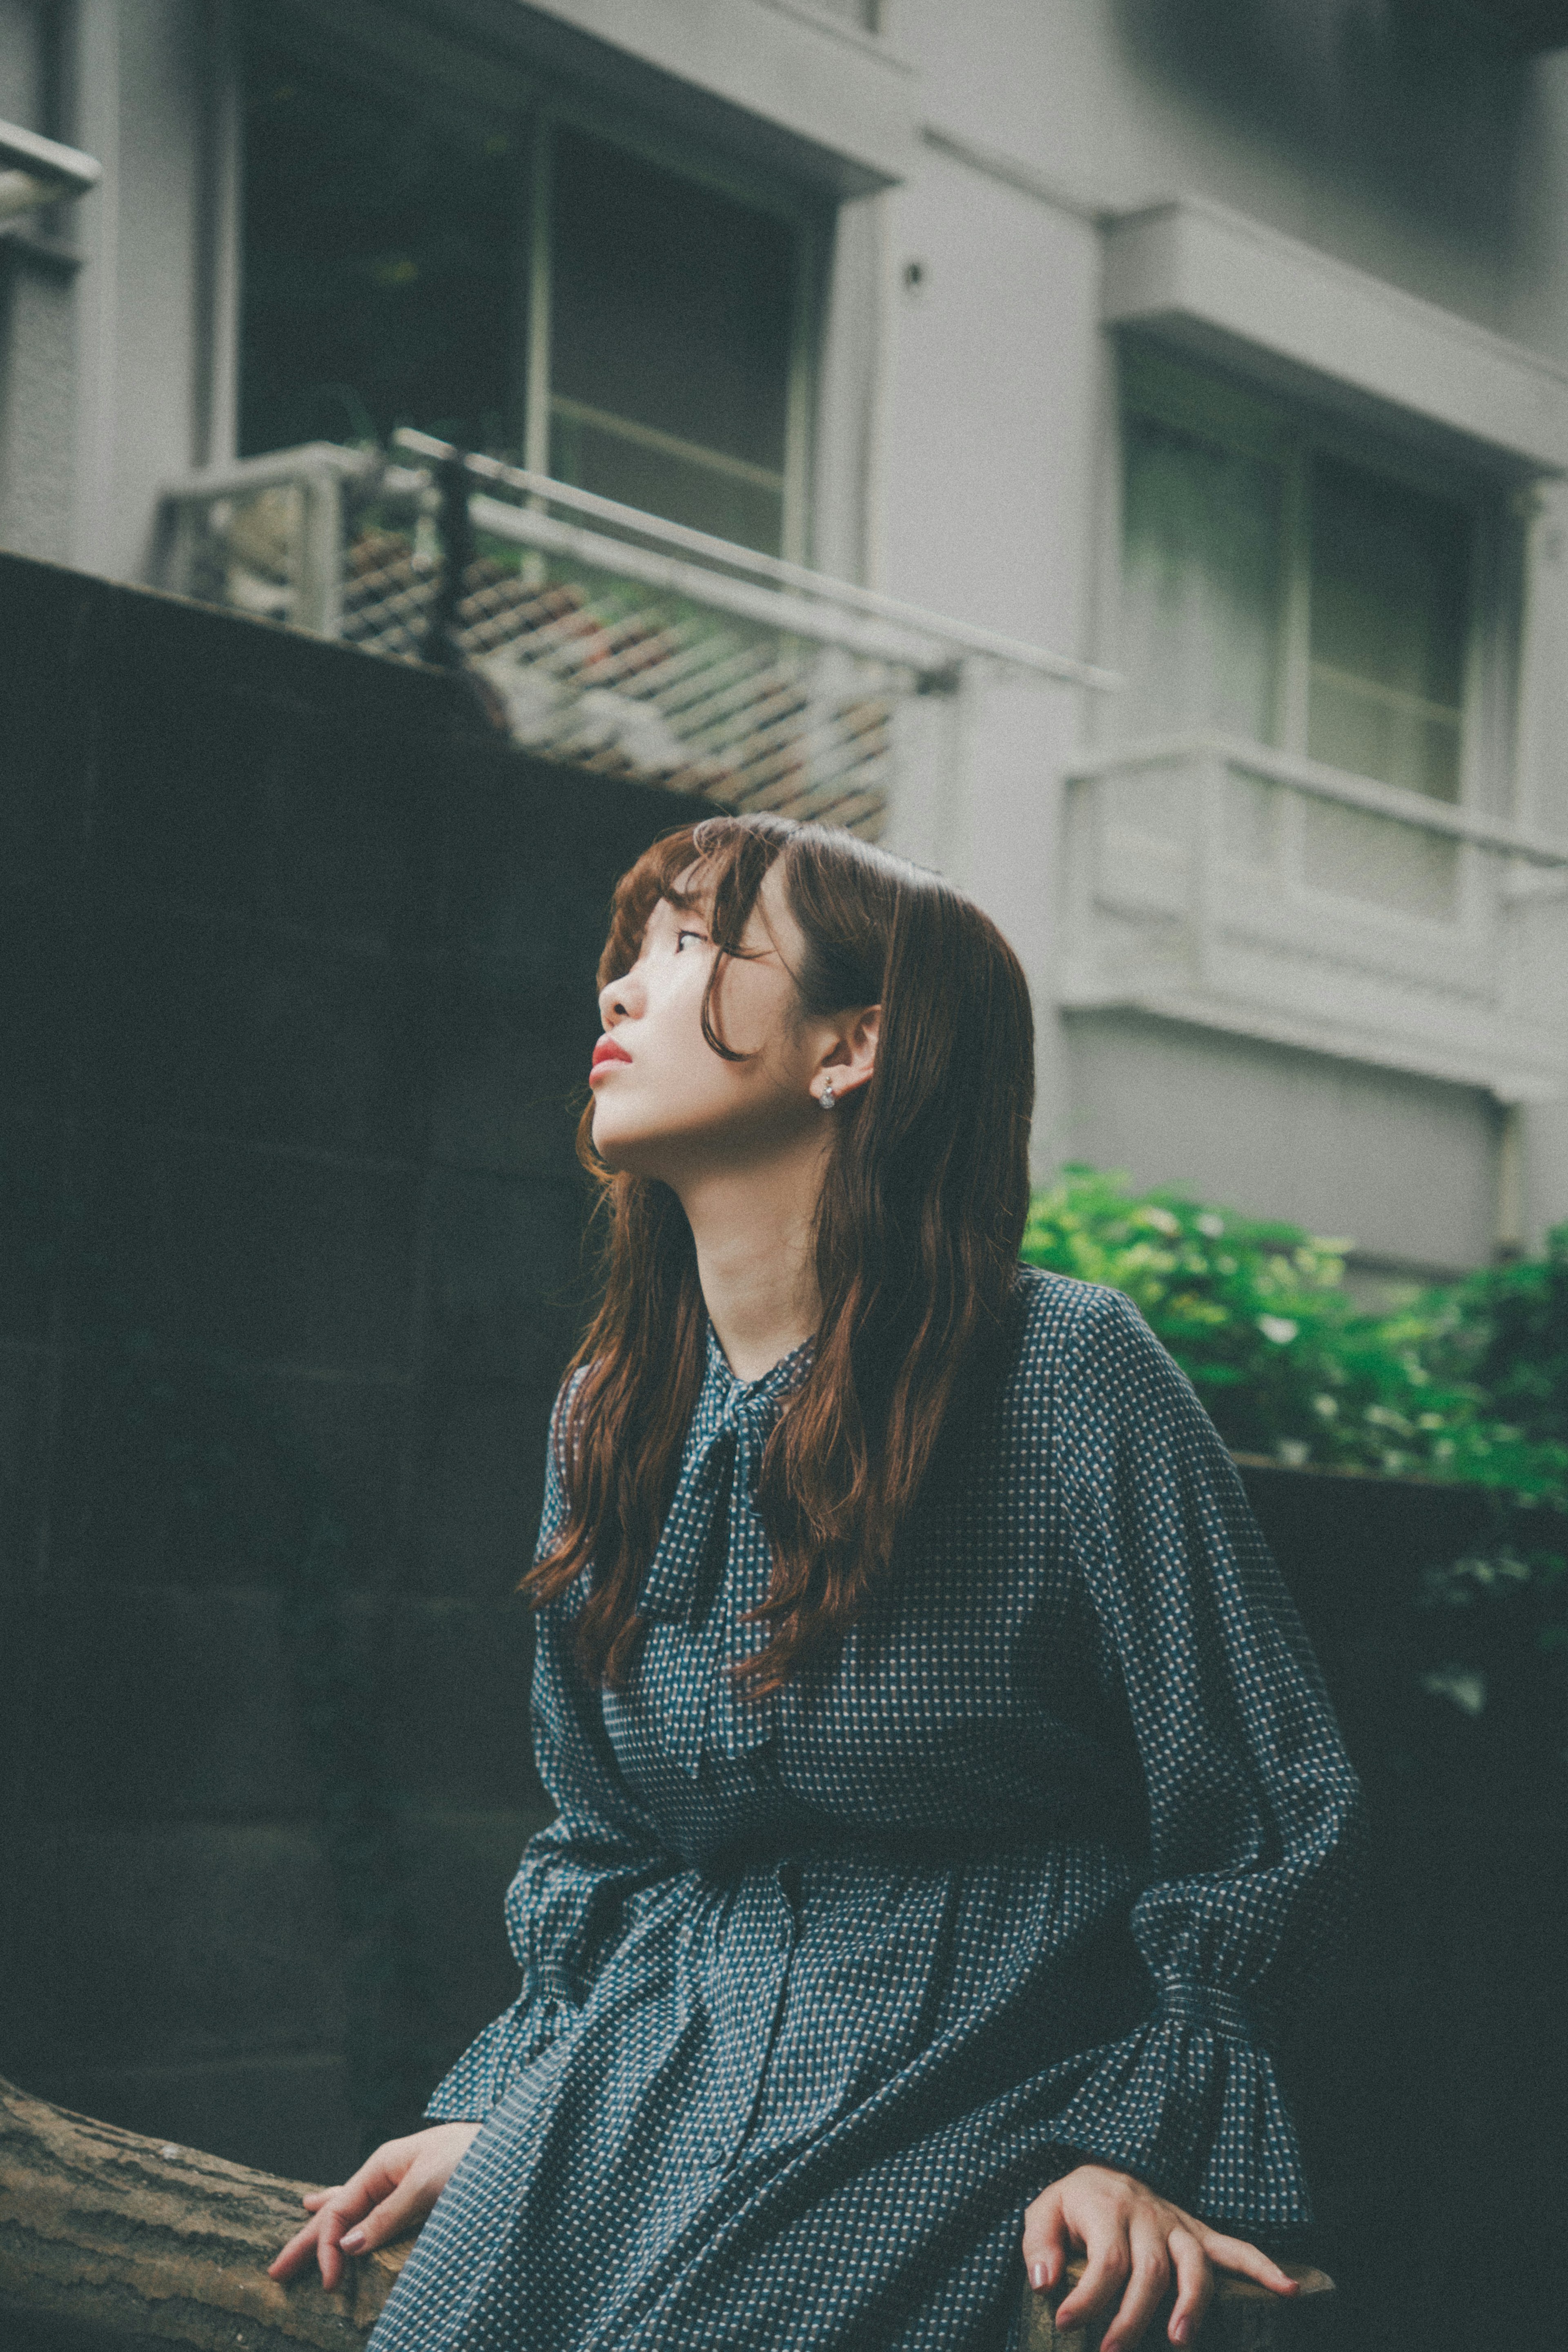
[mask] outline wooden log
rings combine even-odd
[[[1195,2342],[1204,2352],[1286,2352],[1286,2347],[1316,2347],[1326,2343],[1334,2298],[1334,2282],[1322,2271],[1301,2263],[1287,2262],[1281,2266],[1299,2283],[1300,2294],[1288,2298],[1235,2274],[1218,2273],[1213,2299]],[[1067,2283],[1053,2292],[1037,2292],[1025,2285],[1020,2352],[1098,2352],[1103,2332],[1101,2325],[1058,2330],[1054,2309],[1083,2273],[1082,2259],[1069,2263]],[[1170,2352],[1166,2329],[1174,2298],[1168,2295],[1144,2337],[1142,2352]]]
[[[180,2346],[207,2352],[358,2352],[383,2305],[413,2241],[350,2262],[341,2289],[328,2294],[313,2267],[285,2286],[267,2277],[267,2265],[301,2222],[302,2185],[68,2112],[0,2082],[0,2345],[37,2345],[42,2352]],[[1275,2352],[1320,2341],[1333,2283],[1307,2265],[1284,2265],[1301,2284],[1301,2294],[1284,2300],[1242,2279],[1222,2277],[1198,2339],[1204,2352]],[[1053,2312],[1066,2288],[1050,2295],[1025,2289],[1021,2352],[1098,2352],[1100,2329],[1057,2330]],[[1149,2352],[1162,2340],[1168,2303],[1145,2340]]]
[[[266,2266],[305,2218],[298,2200],[307,2187],[69,2113],[0,2082],[0,2345],[20,2338],[64,2347],[181,2346],[205,2352],[359,2352],[406,2257],[407,2244],[350,2263],[343,2287],[329,2295],[314,2268],[284,2285],[266,2276]]]

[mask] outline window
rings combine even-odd
[[[438,91],[401,90],[386,73],[366,80],[260,34],[247,48],[241,446],[246,454],[315,438],[357,442],[408,424],[769,552],[803,553],[810,213],[784,192],[742,188],[696,156],[686,169],[551,107],[486,115]]]
[[[520,141],[496,124],[465,124],[455,110],[436,112],[324,68],[267,40],[256,40],[246,58],[243,297],[239,445],[243,455],[321,439],[346,444],[381,436],[407,422],[473,447],[498,450],[513,437]]]
[[[549,374],[549,470],[557,478],[775,553],[783,544],[791,347],[796,306],[794,236],[789,224],[561,124],[541,131],[550,148],[548,257]]]
[[[1352,447],[1230,385],[1131,346],[1124,351],[1124,539],[1122,660],[1130,678],[1127,720],[1141,734],[1202,726],[1299,751],[1339,768],[1449,803],[1463,796],[1486,502],[1407,473],[1366,464]]]

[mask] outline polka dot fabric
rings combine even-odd
[[[507,1908],[522,1992],[439,2085],[428,2114],[484,2126],[426,2224],[371,2341],[381,2352],[1000,2352],[1016,2343],[1023,2209],[1050,2179],[1088,2157],[1131,2170],[1205,2217],[1268,2237],[1310,2218],[1295,2139],[1267,2045],[1331,1959],[1359,1869],[1360,1801],[1316,1668],[1228,1458],[1189,1386],[1124,1298],[1096,1287],[1024,1269],[1016,1358],[998,1399],[946,1464],[904,1536],[889,1599],[833,1668],[756,1710],[727,1692],[727,1663],[760,1637],[743,1614],[766,1590],[769,1555],[752,1497],[761,1445],[805,1359],[740,1383],[714,1343],[671,1511],[642,1596],[649,1626],[639,1673],[620,1695],[587,1688],[571,1658],[572,1595],[541,1612],[532,1706],[538,1758],[559,1814],[527,1848]],[[553,1469],[545,1532],[563,1507]]]

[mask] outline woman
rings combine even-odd
[[[559,1815],[529,1843],[507,1903],[523,1991],[440,2084],[424,2130],[380,2149],[344,2187],[306,2199],[314,2215],[272,2266],[285,2277],[315,2254],[323,2277],[431,2215],[372,2338],[374,2352],[628,2352],[685,2346],[762,2352],[993,2352],[1015,2337],[1022,2274],[1054,2287],[1074,2249],[1088,2263],[1058,2323],[1111,2314],[1106,2352],[1128,2352],[1171,2286],[1170,2341],[1191,2340],[1218,2266],[1290,2293],[1286,2273],[1230,2230],[1279,2233],[1308,2218],[1295,2142],[1260,2036],[1298,2006],[1334,1941],[1353,1871],[1357,1796],[1314,1665],[1222,1448],[1190,1388],[1124,1298],[1019,1265],[1033,1068],[1028,992],[1019,962],[984,914],[951,887],[839,833],[755,816],[713,819],[659,843],[621,883],[606,951],[582,1153],[606,1189],[610,1231],[605,1297],[557,1405],[540,1549],[526,1583],[539,1614],[533,1708],[538,1766]]]

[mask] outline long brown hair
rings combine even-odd
[[[786,901],[807,943],[796,989],[808,1019],[880,1003],[882,1036],[873,1077],[837,1106],[814,1238],[821,1317],[810,1367],[786,1402],[765,1448],[757,1497],[775,1559],[767,1600],[755,1613],[768,1638],[737,1671],[741,1688],[760,1698],[812,1662],[831,1659],[887,1578],[897,1534],[932,1469],[945,1425],[1002,1351],[1028,1200],[1028,1141],[1033,1095],[1033,1033],[1027,982],[1015,954],[979,907],[944,880],[836,830],[752,814],[710,818],[656,842],[618,885],[600,986],[629,970],[655,903],[704,904],[716,952],[703,1003],[703,1030],[713,1050],[730,1055],[715,1018],[716,994],[770,866],[780,864]],[[674,1491],[684,1438],[705,1373],[707,1325],[690,1228],[677,1196],[661,1181],[605,1170],[591,1150],[591,1103],[579,1126],[579,1155],[599,1181],[608,1225],[601,1303],[573,1360],[555,1443],[570,1507],[557,1540],[522,1581],[538,1606],[590,1575],[574,1636],[581,1665],[594,1683],[623,1685],[641,1645],[636,1596]]]

